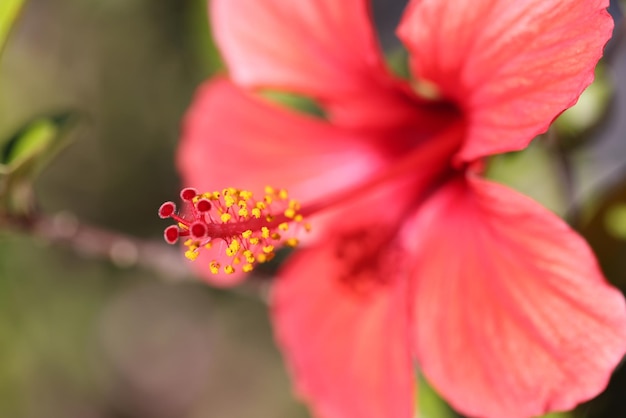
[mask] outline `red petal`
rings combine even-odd
[[[185,183],[201,191],[219,190],[225,187],[241,187],[261,194],[265,185],[288,189],[292,196],[302,201],[313,200],[355,184],[380,169],[383,159],[370,143],[345,131],[333,127],[324,121],[293,113],[247,94],[224,79],[205,83],[198,91],[184,122],[182,138],[178,154],[178,166]]]
[[[330,0],[306,1],[276,0],[213,0],[211,4],[211,17],[216,39],[227,62],[233,78],[243,85],[287,88],[317,97],[331,97],[362,88],[372,69],[381,70],[382,64],[375,36],[370,23],[369,1],[363,0],[341,2]]]
[[[462,160],[471,160],[481,156],[524,148],[534,136],[545,131],[553,119],[564,110],[575,103],[579,95],[593,79],[593,70],[611,33],[613,22],[606,10],[609,0],[529,0],[512,2],[508,0],[461,0],[453,1],[431,0],[413,0],[399,28],[399,34],[411,51],[414,70],[417,76],[434,82],[445,95],[453,99],[465,109],[468,122],[468,136],[466,144],[460,155]]]
[[[500,185],[475,178],[466,183],[459,181],[448,185],[426,203],[406,232],[407,243],[418,251],[419,259],[415,264],[414,313],[416,353],[424,373],[455,408],[468,415],[488,417],[524,417],[540,415],[548,411],[569,409],[601,392],[626,349],[626,310],[623,296],[604,281],[592,253],[584,241],[561,220],[528,198]]]
[[[201,192],[219,190],[228,187],[243,188],[261,196],[266,185],[288,189],[292,197],[306,203],[361,182],[369,176],[378,171],[384,162],[379,152],[373,148],[372,143],[333,127],[326,122],[297,114],[263,101],[245,93],[227,81],[219,79],[201,86],[184,121],[183,131],[177,158],[178,165],[184,184],[192,186]],[[221,277],[208,273],[208,262],[218,254],[220,259],[226,260],[218,249],[209,251],[203,249],[201,256],[194,264],[206,273],[207,279],[222,285],[239,281],[242,276],[232,275]]]
[[[366,288],[358,290],[338,277],[345,269],[331,244],[300,251],[289,261],[275,287],[273,295],[273,319],[279,344],[285,355],[297,385],[297,390],[311,405],[317,416],[327,418],[378,418],[382,417],[411,418],[414,401],[413,372],[408,343],[406,295],[403,286],[378,285],[369,281],[378,279],[367,277],[369,270],[364,269],[361,275],[349,277],[351,285],[365,284]]]
[[[288,90],[321,100],[335,122],[342,125],[355,127],[387,126],[411,120],[414,125],[429,123],[434,116],[418,110],[419,103],[408,84],[391,76],[384,64],[370,18],[370,1],[358,0],[346,2],[333,0],[302,1],[280,0],[213,0],[211,11],[215,36],[235,82],[245,87],[261,87]]]

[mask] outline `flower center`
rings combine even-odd
[[[442,182],[461,171],[451,165],[451,161],[462,140],[463,124],[453,124],[394,161],[383,170],[346,190],[342,190],[301,207],[297,200],[290,199],[286,190],[266,187],[264,196],[257,200],[250,191],[233,188],[200,194],[194,188],[184,188],[180,194],[184,206],[179,212],[173,202],[165,202],[159,209],[159,217],[173,219],[178,224],[167,227],[164,231],[165,242],[173,245],[182,237],[186,238],[183,244],[187,247],[185,255],[189,260],[195,260],[203,249],[210,249],[221,243],[220,249],[229,261],[224,266],[217,258],[210,261],[210,271],[214,274],[222,273],[231,274],[240,269],[244,272],[251,272],[257,263],[267,262],[275,256],[275,250],[282,246],[294,247],[298,245],[296,234],[301,230],[310,231],[310,224],[303,222],[304,218],[370,194],[374,190],[402,178],[411,179],[411,186],[405,190],[413,195],[412,204],[419,205]],[[375,251],[371,251],[364,257],[358,257],[351,253],[341,254],[352,264],[359,264],[359,260],[370,258]]]
[[[223,273],[232,274],[239,268],[244,272],[251,272],[257,263],[264,263],[271,260],[275,255],[275,249],[284,246],[294,247],[299,244],[295,234],[299,229],[310,230],[310,225],[303,222],[303,216],[300,212],[300,202],[290,199],[286,190],[267,186],[263,197],[257,200],[250,191],[232,188],[200,194],[195,189],[186,188],[181,191],[180,195],[184,208],[179,212],[173,202],[165,202],[159,209],[159,216],[164,219],[172,219],[178,223],[164,229],[164,238],[167,243],[174,244],[182,237],[187,238],[183,243],[187,248],[185,255],[189,260],[195,260],[202,249],[210,249],[220,240],[223,244],[223,251],[229,262],[222,266],[217,259],[210,261],[209,268],[213,274]]]

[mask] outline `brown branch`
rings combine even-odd
[[[155,273],[159,279],[169,282],[195,281],[199,279],[193,274],[190,262],[184,257],[180,247],[168,245],[164,242],[143,239],[80,222],[76,216],[68,212],[60,212],[54,215],[40,215],[26,217],[6,216],[0,216],[0,225],[16,230],[42,240],[53,245],[58,245],[67,247],[82,257],[108,261],[120,268],[128,268],[136,266]],[[259,300],[267,301],[269,280],[254,280],[252,275],[251,279],[239,286],[230,289],[237,294]]]

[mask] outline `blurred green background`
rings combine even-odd
[[[236,291],[218,291],[193,280],[179,252],[161,242],[163,223],[155,214],[161,202],[177,197],[179,182],[173,162],[180,120],[198,84],[221,66],[210,37],[205,0],[32,0],[26,2],[0,60],[0,143],[4,148],[19,131],[37,118],[55,117],[65,123],[56,147],[62,149],[36,178],[33,195],[28,180],[18,194],[25,217],[0,221],[0,417],[27,418],[251,417],[284,418],[308,417],[306,409],[292,398],[290,384],[274,344],[263,298],[265,283],[259,281]],[[577,111],[578,115],[550,134],[564,138],[556,144],[548,134],[527,150],[492,160],[489,175],[531,195],[565,217],[589,239],[611,281],[625,288],[626,251],[626,192],[622,120],[626,108],[620,75],[626,73],[621,31],[616,37],[598,83]],[[599,398],[562,417],[626,417],[626,377],[620,369],[608,390]],[[383,44],[391,51],[398,45],[389,35],[405,2],[378,1],[376,11]],[[420,387],[420,408],[425,418],[457,417],[427,386]],[[44,213],[43,222],[31,225],[28,213]],[[575,126],[581,115],[592,115],[584,126]]]

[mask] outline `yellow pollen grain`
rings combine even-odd
[[[271,204],[273,200],[271,196],[267,195],[265,196],[264,197],[264,203],[269,204]]]
[[[252,192],[245,190],[243,190],[239,192],[239,197],[245,201],[246,201],[251,199],[253,194],[252,193]]]
[[[295,222],[301,222],[303,220],[303,216],[300,214],[296,214],[294,218],[293,218]]]
[[[268,228],[264,226],[261,230],[262,234],[262,237],[266,239],[269,238],[270,234],[269,228]]]
[[[287,190],[283,189],[281,189],[278,193],[279,198],[283,200],[284,200],[288,199],[288,194]]]
[[[259,263],[263,263],[269,260],[266,254],[258,254],[256,259]]]
[[[212,274],[218,274],[219,272],[220,265],[218,262],[214,261],[213,261],[209,264],[209,268]]]
[[[275,192],[274,188],[270,186],[265,186],[264,190],[266,194],[274,194]]]
[[[266,217],[266,221],[268,222],[272,222],[274,218],[272,215],[267,215]]]
[[[281,239],[281,235],[280,234],[275,232],[276,233],[272,233],[271,238],[274,240],[279,240]]]
[[[295,247],[299,244],[299,240],[296,238],[290,238],[285,241],[285,245],[291,247]]]
[[[191,249],[185,252],[185,257],[191,261],[192,261],[196,260],[199,254],[200,253],[195,251]]]
[[[233,274],[235,271],[234,267],[231,265],[228,265],[224,266],[224,272],[227,274]]]
[[[212,193],[211,199],[214,200],[218,200],[220,197],[221,196],[219,192],[216,191]]]
[[[207,249],[211,249],[212,247],[212,242],[210,242],[206,244],[203,246]]]
[[[248,263],[243,265],[242,270],[247,273],[247,272],[251,272],[254,268],[252,264]]]
[[[239,257],[235,257],[233,260],[233,264],[240,264],[241,262],[241,258]]]
[[[253,263],[255,260],[254,256],[252,251],[248,250],[247,250],[243,252],[244,257],[245,257],[247,262],[249,263]]]
[[[251,211],[253,217],[257,219],[260,219],[261,215],[261,213],[260,209],[256,208],[253,208]]]
[[[229,246],[226,250],[226,255],[231,257],[235,255],[236,255],[240,248],[240,244],[238,240],[233,240],[229,245]]]
[[[274,250],[274,246],[272,245],[268,245],[263,247],[263,252],[267,254],[269,254],[273,252]]]
[[[247,218],[249,214],[247,208],[243,207],[238,210],[238,215],[243,217],[246,218]]]
[[[284,223],[279,224],[278,228],[283,231],[287,231],[289,228],[289,224],[286,222],[282,222]]]
[[[232,207],[235,203],[235,199],[230,195],[225,195],[224,197],[224,201],[227,208],[228,208]]]
[[[300,201],[294,200],[293,199],[289,201],[289,208],[291,208],[297,211],[298,210],[300,210],[301,206],[299,202]]]
[[[237,205],[241,208],[247,207],[247,204],[245,200],[239,200],[237,203]]]
[[[257,202],[255,206],[257,208],[260,210],[262,210],[266,209],[266,206],[264,202]]]
[[[255,245],[257,245],[259,242],[259,238],[257,237],[253,237],[249,239],[250,244]]]
[[[189,239],[185,241],[184,244],[186,246],[191,246],[193,244],[193,240],[191,239]]]
[[[284,214],[286,217],[291,219],[295,217],[296,213],[296,211],[295,210],[291,208],[287,208],[284,212]]]
[[[229,221],[230,221],[231,217],[232,216],[228,213],[223,213],[220,217],[221,221],[225,223]]]
[[[242,233],[242,237],[245,239],[249,239],[252,235],[252,230],[247,230]]]

